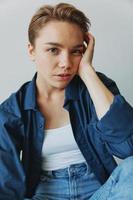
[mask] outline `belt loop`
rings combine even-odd
[[[89,169],[89,167],[86,161],[85,163],[87,168],[86,172],[88,173]]]

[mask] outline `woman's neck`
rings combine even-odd
[[[62,89],[56,88],[46,84],[43,82],[37,79],[36,82],[37,92],[37,96],[43,98],[47,99],[48,100],[55,100],[59,99],[64,98],[65,93],[65,89],[64,88]]]

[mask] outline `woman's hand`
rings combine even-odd
[[[85,39],[86,44],[87,42],[87,46],[85,52],[86,53],[84,53],[79,65],[78,74],[83,80],[85,74],[88,72],[89,68],[93,68],[92,65],[93,56],[94,52],[95,40],[94,36],[90,33],[87,33]]]
[[[86,50],[81,60],[79,65],[78,74],[85,84],[91,97],[95,107],[98,118],[101,119],[109,109],[111,104],[112,104],[114,97],[114,96],[98,77],[92,65],[93,56],[95,43],[95,40],[92,34],[88,33],[85,39],[86,43],[88,43]]]

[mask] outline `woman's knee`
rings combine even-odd
[[[122,174],[126,176],[126,175],[131,174],[133,175],[133,156],[131,156],[123,160],[121,164],[119,166],[120,169]]]
[[[131,156],[127,158],[122,161],[114,171],[111,176],[112,176],[112,178],[118,181],[119,180],[123,180],[127,178],[128,178],[133,181],[133,156]]]

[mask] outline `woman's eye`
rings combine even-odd
[[[82,55],[83,53],[83,51],[81,50],[74,50],[72,53],[75,55]]]
[[[59,50],[56,48],[51,48],[47,50],[53,54],[58,54]]]

